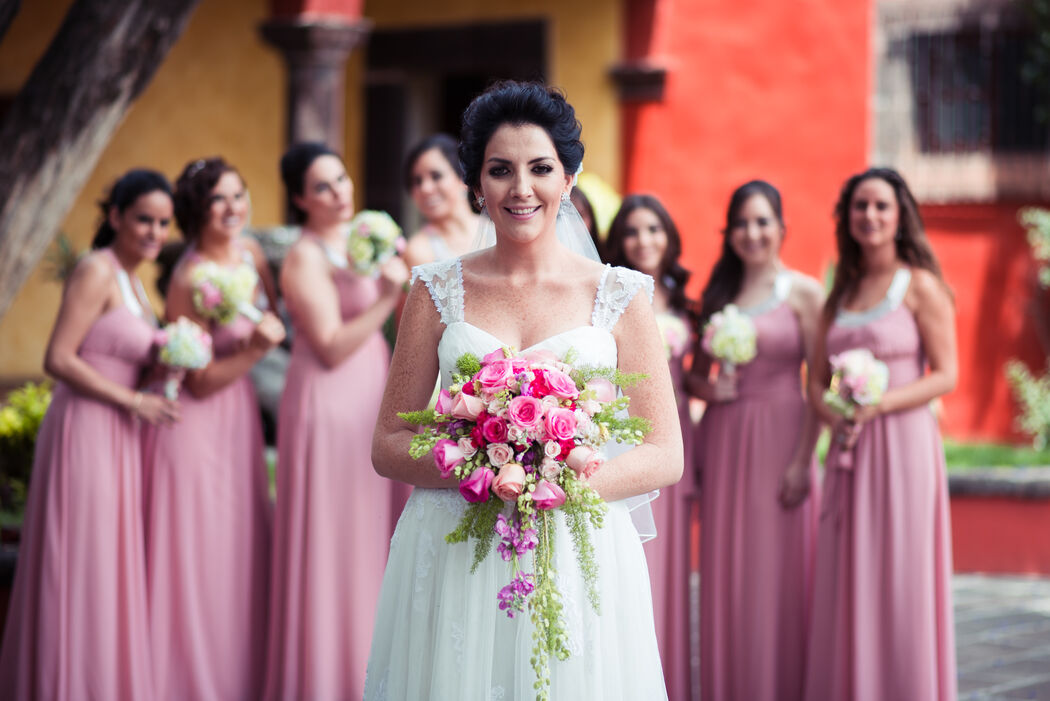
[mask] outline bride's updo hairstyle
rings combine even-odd
[[[504,124],[516,126],[535,125],[544,129],[552,140],[560,161],[568,174],[575,174],[583,159],[584,147],[580,140],[581,126],[572,107],[559,90],[534,82],[501,81],[494,84],[470,104],[464,113],[459,154],[464,173],[464,181],[475,192],[479,187],[486,146],[497,129]]]

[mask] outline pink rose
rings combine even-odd
[[[515,500],[522,494],[525,477],[525,470],[520,464],[509,462],[501,467],[498,474],[492,482],[491,487],[496,496],[506,502]]]
[[[491,363],[482,367],[474,378],[479,382],[483,392],[491,393],[495,393],[507,388],[514,376],[511,363],[505,360],[499,360]]]
[[[464,392],[459,392],[452,401],[451,410],[451,415],[455,418],[464,419],[474,421],[484,411],[485,407],[484,403],[481,399]]]
[[[442,439],[437,441],[432,451],[435,463],[441,472],[442,477],[448,479],[452,474],[454,469],[465,462],[465,455],[456,442],[448,439]]]
[[[542,476],[548,480],[554,480],[561,473],[562,465],[555,459],[549,457],[543,459],[540,466],[540,472]],[[557,446],[556,442],[554,445]]]
[[[580,394],[574,381],[566,374],[558,370],[546,370],[546,380],[552,394],[558,397],[566,399],[575,399]]]
[[[471,457],[477,452],[477,446],[471,437],[465,436],[459,439],[457,443],[458,446],[463,453],[465,457],[469,459]]]
[[[503,348],[497,348],[484,356],[481,361],[481,365],[484,366],[496,362],[505,360],[506,358]]]
[[[594,392],[596,400],[604,403],[614,401],[617,394],[615,384],[604,378],[596,377],[587,381],[586,385],[586,389]]]
[[[510,461],[513,456],[513,450],[505,443],[490,443],[486,448],[486,453],[491,464],[495,467],[501,467]]]
[[[561,452],[561,446],[557,441],[549,440],[544,443],[544,456],[547,458],[557,458]]]
[[[544,419],[544,427],[549,438],[560,441],[570,439],[575,435],[577,422],[573,411],[566,408],[553,408],[549,410]]]
[[[541,402],[534,397],[518,396],[510,400],[508,407],[508,417],[511,423],[521,428],[528,429],[533,429],[539,426],[543,417],[543,408]]]
[[[508,431],[506,421],[494,416],[489,416],[482,425],[482,434],[487,443],[498,443],[506,441],[508,436]]]
[[[199,290],[201,294],[201,302],[204,309],[211,310],[218,306],[222,301],[222,295],[218,288],[209,280],[205,280],[199,286]]]
[[[450,412],[452,405],[452,398],[448,390],[442,389],[439,394],[435,406],[435,411],[439,414],[445,415]]]
[[[540,365],[550,365],[558,362],[557,358],[553,352],[548,350],[537,349],[529,351],[520,356],[521,360],[531,364]]]
[[[601,411],[601,405],[598,401],[591,399],[593,400],[586,400],[579,402],[578,407],[586,414],[591,417]]]
[[[489,489],[492,483],[494,476],[492,470],[484,467],[478,467],[464,480],[459,483],[459,491],[466,501],[473,503],[479,503],[487,501],[489,497]]]
[[[542,510],[548,510],[560,507],[566,500],[566,494],[558,485],[545,479],[538,482],[532,494],[536,507]]]
[[[577,446],[570,451],[566,457],[566,464],[579,475],[584,478],[588,478],[601,467],[605,459],[599,452],[588,446]]]

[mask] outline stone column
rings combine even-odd
[[[259,29],[263,39],[281,52],[288,67],[287,126],[287,140],[289,144],[299,141],[322,141],[338,152],[343,151],[345,76],[345,67],[347,59],[353,49],[366,38],[372,23],[364,18],[353,22],[338,20],[312,20],[300,18],[274,18],[262,24]]]

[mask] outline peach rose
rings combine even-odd
[[[526,474],[524,469],[520,464],[509,462],[502,466],[492,483],[491,488],[498,498],[506,502],[515,500],[522,494]]]

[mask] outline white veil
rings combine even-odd
[[[556,234],[559,242],[571,251],[599,263],[603,262],[598,254],[596,247],[582,218],[569,198],[561,199],[556,219]],[[629,511],[634,525],[640,539],[643,543],[656,537],[657,531],[650,503],[659,496],[659,489],[643,494],[630,497],[623,500]],[[486,209],[482,208],[478,232],[474,244],[474,250],[481,250],[495,245],[496,239],[495,226]],[[606,452],[610,458],[630,450],[632,446],[618,443],[610,443],[606,448]]]

